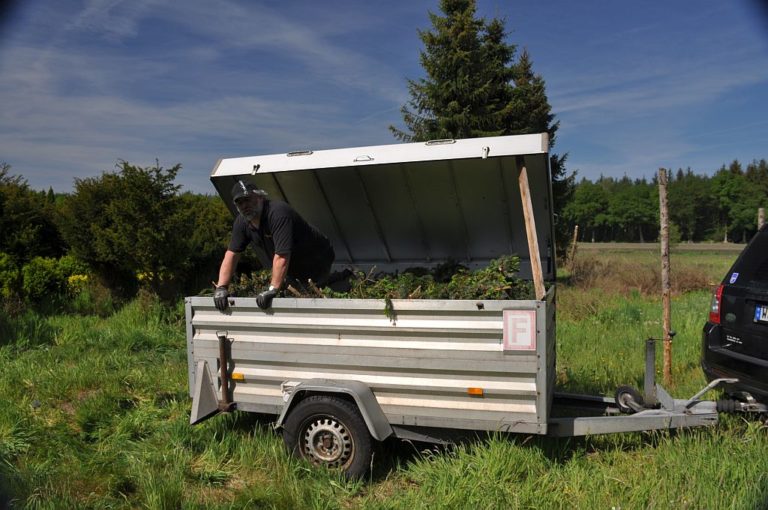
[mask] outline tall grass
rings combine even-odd
[[[388,442],[376,454],[375,468],[367,481],[349,484],[333,473],[314,469],[289,457],[267,418],[243,413],[218,416],[194,427],[189,426],[186,353],[181,307],[170,309],[145,295],[108,317],[29,314],[13,318],[0,317],[0,507],[25,508],[405,508],[768,508],[768,430],[758,422],[726,416],[716,428],[667,433],[641,433],[571,439],[497,435],[444,450],[409,443]],[[642,385],[644,338],[661,334],[659,299],[638,290],[591,289],[563,286],[558,289],[558,380],[563,390],[610,394],[618,384]],[[710,298],[706,290],[677,294],[673,304],[673,326],[678,332],[674,345],[674,383],[669,389],[676,396],[689,396],[705,382],[698,367],[700,330]]]

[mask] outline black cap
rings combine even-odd
[[[237,180],[235,184],[232,189],[232,200],[235,201],[242,198],[254,195],[264,195],[264,192],[252,183],[247,183],[241,180]]]

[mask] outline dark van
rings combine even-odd
[[[761,403],[768,403],[768,229],[764,226],[754,237],[740,255],[721,283],[714,291],[709,317],[703,331],[703,346],[702,367],[709,381],[718,378],[738,378],[739,382],[726,387],[727,393],[747,392]]]

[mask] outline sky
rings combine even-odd
[[[23,0],[2,8],[0,20],[0,161],[11,165],[11,174],[22,175],[32,188],[71,193],[75,180],[113,172],[120,160],[141,166],[182,164],[177,180],[185,192],[214,193],[209,174],[219,158],[397,143],[387,126],[403,127],[400,108],[408,99],[407,80],[425,77],[418,58],[423,47],[417,32],[431,28],[428,12],[439,12],[438,0],[339,1],[191,0]],[[756,0],[681,0],[661,2],[478,0],[478,16],[504,18],[510,42],[529,51],[535,71],[545,79],[550,103],[560,125],[553,153],[568,154],[567,171],[593,180],[601,176],[652,177],[660,167],[710,174],[735,159],[745,162],[768,157],[768,7]]]

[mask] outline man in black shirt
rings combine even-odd
[[[327,278],[335,256],[332,246],[326,237],[314,227],[308,223],[287,203],[268,199],[266,192],[249,183],[238,180],[232,190],[232,197],[239,213],[234,222],[229,246],[221,265],[214,300],[216,308],[223,312],[228,306],[228,285],[233,275],[241,254],[250,243],[263,250],[272,263],[271,283],[268,289],[257,295],[257,305],[263,309],[269,308],[273,299],[288,277],[304,284],[310,279],[321,286]]]

